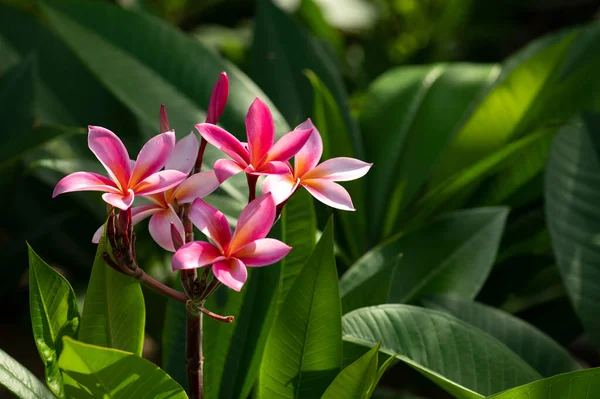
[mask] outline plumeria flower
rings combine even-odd
[[[266,194],[249,203],[241,213],[233,237],[225,215],[199,198],[193,202],[189,216],[194,225],[212,241],[212,243],[197,241],[191,242],[181,247],[175,254],[172,260],[173,270],[192,269],[211,265],[214,276],[225,285],[237,291],[241,290],[247,278],[247,267],[263,266],[272,264],[280,260],[288,254],[292,248],[278,240],[266,237],[274,222],[276,209],[274,200],[270,194]]]
[[[216,125],[205,123],[197,124],[196,127],[204,139],[232,158],[216,160],[214,168],[219,183],[240,172],[245,172],[252,175],[275,174],[286,174],[290,172],[290,167],[287,161],[295,155],[304,145],[310,137],[311,129],[298,129],[283,136],[274,144],[275,131],[274,122],[269,109],[261,100],[257,99],[251,105],[245,120],[248,142],[243,144],[234,136]]]
[[[88,143],[90,149],[106,169],[110,178],[96,173],[86,172],[77,172],[69,175],[60,180],[54,189],[53,198],[62,193],[77,191],[102,191],[106,193],[102,195],[103,200],[109,204],[122,210],[127,210],[131,206],[136,195],[149,195],[159,193],[178,185],[188,176],[179,170],[161,170],[170,156],[175,146],[175,136],[173,131],[160,134],[152,138],[143,146],[135,162],[130,160],[128,152],[119,138],[111,131],[101,127],[89,126]]]
[[[342,157],[327,160],[318,165],[323,151],[322,138],[310,119],[298,126],[296,130],[304,131],[312,128],[312,133],[306,144],[296,155],[294,161],[294,171],[283,175],[275,175],[267,176],[262,187],[262,193],[272,193],[277,205],[288,199],[298,187],[302,186],[318,200],[327,205],[338,209],[351,211],[355,210],[349,193],[334,181],[346,181],[358,179],[366,174],[372,165],[354,158]]]
[[[131,209],[133,226],[151,215],[149,231],[153,239],[163,248],[168,251],[175,252],[175,249],[171,234],[171,224],[174,225],[181,237],[185,236],[184,227],[174,207],[178,204],[190,203],[197,198],[202,198],[213,192],[220,185],[213,170],[192,175],[178,185],[161,193],[147,195],[146,198],[151,200],[153,204],[136,206]],[[176,170],[188,175],[194,166],[199,146],[195,133],[191,133],[177,143],[171,156],[165,165],[165,169]],[[95,234],[92,241],[98,244],[102,231],[102,226]]]

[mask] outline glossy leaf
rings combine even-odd
[[[423,300],[424,304],[430,308],[446,312],[478,328],[496,338],[517,354],[543,376],[547,377],[581,369],[580,365],[572,358],[566,350],[543,332],[526,322],[498,309],[476,302],[469,301],[459,297],[447,296],[433,296]]]
[[[136,354],[141,356],[144,338],[145,310],[144,300],[141,288],[137,280],[116,271],[106,264],[103,257],[103,252],[110,250],[104,233],[98,245],[86,294],[78,339],[89,344],[118,349]]]
[[[340,398],[357,399],[369,398],[368,391],[375,381],[377,374],[379,343],[355,362],[341,371],[332,383],[327,389],[321,398],[324,399],[336,399]]]
[[[281,306],[308,258],[314,249],[317,231],[315,210],[312,197],[305,189],[300,189],[288,200],[282,212],[280,221],[281,225],[281,236],[283,242],[292,247],[291,251],[281,262],[282,268],[281,283],[281,287],[279,295],[279,305]]]
[[[420,229],[407,234],[393,237],[365,254],[341,279],[340,288],[344,312],[372,304],[374,300],[382,301],[382,293],[378,293],[376,297],[358,294],[354,297],[355,293],[372,287],[371,292],[376,286],[385,287],[390,278],[389,273],[397,262],[398,256],[402,254],[402,259],[398,262],[387,303],[407,303],[415,301],[421,296],[431,294],[453,294],[473,299],[483,285],[493,265],[503,232],[508,211],[505,207],[464,210],[448,214]]]
[[[600,133],[600,118],[590,115],[584,118],[584,124],[579,119],[561,129],[552,144],[545,177],[545,204],[546,218],[551,237],[553,251],[566,288],[574,308],[581,319],[588,333],[596,345],[600,345],[600,321],[597,310],[600,305],[600,262],[600,249],[597,244],[597,235],[600,230],[600,210],[597,205],[600,197],[600,155],[597,138]]]
[[[338,281],[334,255],[333,219],[330,219],[310,258],[306,262],[290,291],[278,314],[268,339],[261,367],[257,392],[259,397],[299,398],[315,398],[323,394],[340,370],[342,358],[341,325],[340,326],[341,310],[339,299]]]
[[[381,351],[396,357],[418,371],[455,397],[461,399],[479,398],[542,378],[538,373],[498,340],[476,328],[447,314],[427,309],[404,305],[382,305],[359,309],[343,316],[343,340],[364,346],[372,346],[381,340]]]
[[[514,388],[502,393],[490,396],[488,399],[585,399],[594,398],[600,395],[600,368],[592,368],[594,369],[581,370],[555,376],[530,383],[520,387]]]
[[[20,398],[43,399],[53,399],[55,397],[42,382],[37,379],[31,372],[4,351],[0,349],[0,385],[6,388],[15,395]]]
[[[46,381],[51,390],[60,398],[64,398],[63,380],[58,365],[58,359],[62,346],[62,337],[67,336],[75,338],[79,329],[80,317],[77,301],[74,291],[68,281],[61,275],[49,266],[35,253],[28,244],[29,260],[29,296],[32,327],[35,342],[46,369]]]
[[[112,399],[122,398],[157,399],[184,399],[188,397],[182,388],[163,371],[152,363],[133,354],[116,350],[87,344],[65,337],[63,351],[59,359],[59,365],[65,376],[65,389],[68,397],[76,398],[97,397]]]

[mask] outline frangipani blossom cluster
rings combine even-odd
[[[76,191],[104,191],[103,200],[121,212],[126,212],[131,226],[150,216],[149,231],[154,240],[164,249],[175,253],[172,259],[173,270],[187,271],[208,266],[217,281],[237,291],[241,290],[247,278],[247,268],[270,265],[280,260],[292,249],[281,241],[267,237],[281,209],[293,193],[301,186],[307,190],[318,200],[332,207],[344,210],[354,210],[350,196],[344,188],[335,182],[357,179],[366,174],[372,165],[353,158],[335,158],[319,163],[323,150],[322,141],[318,130],[309,119],[275,142],[275,127],[272,115],[267,105],[257,98],[252,104],[245,119],[247,142],[241,142],[235,136],[216,125],[225,107],[229,89],[227,75],[223,72],[213,90],[208,109],[206,122],[195,125],[202,141],[192,132],[176,143],[174,131],[170,129],[166,111],[162,106],[160,113],[160,134],[150,139],[142,148],[135,161],[131,160],[121,140],[112,132],[105,128],[89,126],[88,146],[107,171],[108,177],[89,172],[77,172],[63,178],[56,186],[53,195]],[[222,182],[238,173],[246,173],[249,187],[249,202],[241,212],[233,235],[225,215],[202,199],[217,189]],[[206,143],[210,143],[229,157],[214,162],[214,170],[199,172]],[[209,241],[193,241],[192,223],[204,234]],[[258,177],[266,175],[262,187],[262,196],[254,198]],[[133,206],[134,199],[142,197],[149,203]],[[97,243],[102,232],[101,227],[92,238]],[[294,166],[289,162],[294,157]]]

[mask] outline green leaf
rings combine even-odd
[[[375,380],[377,372],[378,360],[378,352],[381,344],[379,343],[356,361],[341,371],[332,383],[327,389],[321,398],[324,399],[336,399],[340,398],[357,399],[369,398],[368,392]]]
[[[574,308],[593,341],[600,347],[600,321],[597,310],[600,305],[600,248],[598,244],[598,233],[600,229],[600,210],[597,205],[600,194],[600,155],[597,137],[600,133],[600,121],[597,115],[589,115],[584,118],[584,123],[577,119],[560,130],[552,145],[545,176],[545,204],[546,218],[551,237],[554,254],[566,288]]]
[[[345,341],[369,347],[381,341],[381,351],[396,357],[418,371],[455,397],[462,399],[479,398],[541,378],[539,374],[513,352],[493,337],[466,323],[441,312],[405,305],[381,305],[356,310],[343,316],[343,337]]]
[[[55,397],[42,382],[37,379],[31,372],[1,349],[0,350],[0,385],[4,386],[17,397],[27,399],[33,398],[46,399],[53,399]]]
[[[87,344],[65,337],[63,351],[59,359],[59,365],[65,376],[65,388],[68,397],[77,398],[100,398],[115,399],[119,398],[128,399],[132,398],[147,399],[186,399],[187,396],[181,386],[174,381],[163,371],[152,363],[133,354],[117,350]]]
[[[345,312],[374,303],[367,296],[358,294],[365,284],[375,287],[378,280],[380,286],[385,287],[399,255],[403,253],[403,259],[398,262],[387,303],[405,303],[417,301],[420,296],[431,294],[453,294],[473,299],[483,285],[494,263],[504,228],[508,210],[502,207],[465,210],[448,214],[420,229],[407,234],[393,237],[370,251],[355,263],[341,280],[340,289]],[[376,299],[383,299],[380,292]]]
[[[581,370],[555,376],[537,381],[491,396],[486,399],[583,399],[594,398],[600,395],[600,368],[592,368],[594,369]]]
[[[141,355],[144,337],[145,315],[144,299],[141,288],[137,280],[116,271],[106,264],[103,257],[103,252],[110,250],[104,232],[99,242],[85,299],[79,335],[79,340],[89,344],[118,349]]]
[[[429,178],[435,164],[458,130],[462,122],[481,95],[483,89],[489,85],[499,72],[499,67],[494,65],[455,64],[397,68],[385,73],[370,86],[365,102],[365,107],[360,114],[360,123],[367,160],[375,164],[367,177],[368,206],[372,213],[369,218],[369,235],[374,240],[390,234],[393,225],[384,226],[385,222],[394,223],[398,214],[413,198]]]
[[[70,284],[65,278],[49,266],[34,252],[28,244],[29,262],[29,284],[30,310],[34,339],[46,370],[46,380],[51,390],[60,398],[64,398],[63,380],[57,363],[62,347],[62,337],[67,336],[75,338],[79,329],[80,317],[76,296]]]
[[[277,316],[266,345],[257,389],[258,397],[303,398],[315,398],[323,394],[340,370],[342,358],[341,325],[340,326],[341,310],[339,298],[338,282],[334,256],[333,219],[330,219],[316,247],[297,278]]]
[[[272,100],[282,113],[290,125],[298,125],[313,113],[312,91],[310,84],[303,74],[305,69],[313,70],[331,92],[341,111],[347,128],[355,155],[361,157],[362,147],[357,130],[348,110],[346,94],[339,70],[323,43],[311,37],[292,19],[269,0],[259,0],[256,15],[254,41],[252,49],[251,76]]]
[[[543,376],[549,376],[581,369],[580,365],[571,357],[567,351],[551,338],[544,333],[528,323],[510,314],[483,304],[451,296],[431,296],[422,301],[429,308],[446,312],[474,326],[495,337],[518,355]]]
[[[186,355],[185,349],[186,341],[186,321],[187,313],[185,304],[168,298],[166,306],[164,326],[162,335],[161,358],[162,369],[181,385],[186,391],[188,386],[186,365],[184,360]],[[181,291],[184,291],[179,278],[176,278],[175,288]]]
[[[281,215],[281,240],[293,248],[290,252],[281,262],[282,267],[281,286],[279,296],[279,307],[283,304],[288,293],[302,269],[306,261],[314,249],[317,230],[315,210],[312,197],[306,190],[302,189],[295,192],[293,196],[286,203]]]

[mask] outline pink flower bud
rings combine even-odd
[[[224,110],[227,101],[229,88],[229,84],[227,74],[223,71],[213,89],[208,107],[208,110],[206,119],[206,123],[217,124],[220,117]]]

